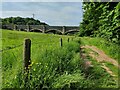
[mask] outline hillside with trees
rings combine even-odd
[[[97,37],[101,37],[107,39],[109,41],[119,44],[120,42],[120,2],[84,2],[83,4],[83,8],[84,12],[83,19],[82,23],[80,23],[80,29],[79,36],[86,36]]]
[[[28,18],[16,17],[10,17],[8,18],[1,18],[2,24],[3,25],[10,24],[23,25],[48,25],[46,23],[42,22],[41,22],[38,20],[36,20],[32,18]]]

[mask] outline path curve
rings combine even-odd
[[[120,68],[120,64],[119,66],[117,60],[113,59],[108,56],[101,50],[94,46],[84,45],[86,46],[82,46],[79,48],[84,49],[88,49],[93,50],[89,52],[89,56],[91,56],[91,57],[96,59],[98,62],[109,62],[115,66],[119,68]],[[117,76],[115,75],[114,75],[112,71],[106,66],[104,65],[106,64],[102,63],[102,66],[101,67],[105,69],[111,76]],[[83,55],[84,57],[85,59],[85,55]]]
[[[93,53],[93,52],[90,53],[90,57],[91,56],[94,58],[96,58],[98,62],[106,61],[111,63],[115,66],[119,67],[120,68],[120,66],[118,64],[117,60],[113,59],[108,56],[101,50],[94,46],[85,45],[85,46],[80,47],[83,48],[88,48],[97,53],[98,54],[97,59],[96,57]]]

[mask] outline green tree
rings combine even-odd
[[[28,25],[26,24],[31,25],[48,25],[45,23],[43,23],[38,20],[36,20],[32,18],[28,18],[16,17],[8,17],[10,18],[6,18],[2,19],[2,23],[3,25],[10,24],[23,25]]]
[[[108,40],[116,43],[120,42],[119,40],[120,34],[120,28],[119,30],[120,26],[120,2],[84,2],[83,5],[84,12],[83,19],[82,23],[80,23],[80,29],[79,36],[91,36],[96,37],[94,36],[106,38]]]

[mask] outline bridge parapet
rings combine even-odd
[[[41,28],[42,30],[43,26],[44,25],[29,25],[31,29],[32,28]]]
[[[61,30],[62,32],[62,27],[60,26],[50,26],[45,29],[51,30],[49,29],[52,29]]]

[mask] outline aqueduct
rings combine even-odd
[[[42,25],[2,25],[3,30],[4,29],[8,29],[21,31],[34,32],[50,33],[51,32],[62,34],[65,34],[75,32],[79,32],[79,26],[56,26]]]

